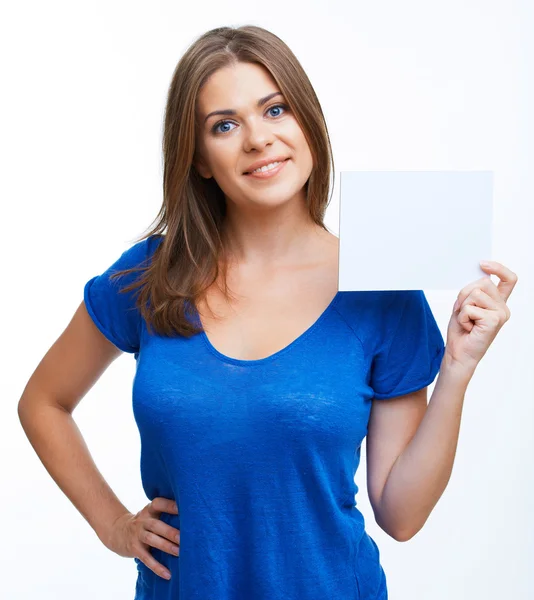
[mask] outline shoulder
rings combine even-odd
[[[339,298],[337,302],[338,310],[350,318],[359,317],[357,318],[366,317],[384,318],[390,315],[394,315],[407,309],[419,306],[426,302],[426,298],[422,290],[381,290],[377,291],[343,291],[339,293]]]
[[[136,267],[141,267],[145,266],[147,262],[153,255],[158,247],[164,239],[163,235],[158,234],[156,235],[152,235],[133,244],[125,250],[117,261],[114,266],[116,268],[126,269]]]
[[[129,246],[106,270],[92,277],[86,282],[83,293],[85,305],[89,314],[102,333],[122,351],[134,353],[138,351],[140,346],[140,337],[141,315],[136,303],[138,290],[137,281],[139,277],[139,271],[148,265],[148,260],[163,239],[163,236],[152,235]]]
[[[383,313],[397,305],[402,301],[399,296],[399,292],[387,290],[385,291],[340,291],[336,306],[337,309],[343,316],[351,321],[355,319],[359,320],[363,319],[367,320],[371,318],[375,319],[380,317]]]
[[[388,312],[394,303],[398,303],[396,291],[340,291],[335,304],[336,310],[346,324],[360,340],[364,347],[372,349],[384,319],[384,315]]]
[[[153,234],[146,239],[141,242],[146,244],[147,255],[150,256],[154,253],[159,246],[164,240],[166,236],[163,234]]]
[[[374,352],[377,348],[396,331],[402,319],[408,319],[426,312],[424,309],[427,307],[426,299],[422,290],[380,290],[376,291],[341,291],[334,307],[346,323],[360,339],[366,348]]]
[[[166,237],[162,234],[153,234],[132,245],[126,252],[131,254],[132,256],[138,257],[142,259],[151,257],[162,242]]]

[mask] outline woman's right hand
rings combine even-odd
[[[166,579],[170,579],[170,573],[162,564],[155,560],[150,552],[150,547],[154,547],[174,555],[179,556],[180,531],[158,519],[162,512],[178,514],[178,509],[175,501],[161,497],[157,497],[135,515],[128,512],[117,519],[113,525],[107,539],[104,543],[109,549],[123,557],[134,557],[140,560],[156,574]]]

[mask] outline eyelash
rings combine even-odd
[[[218,127],[223,124],[231,121],[227,120],[223,120],[218,122],[211,128],[212,133],[216,135],[229,133],[230,131],[223,132],[217,131]],[[267,112],[275,108],[279,108],[280,107],[287,111],[289,108],[286,104],[280,103],[272,106],[268,108],[266,112]],[[277,115],[280,116],[282,115]]]

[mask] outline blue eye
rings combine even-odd
[[[223,133],[227,133],[232,130],[226,130],[222,131],[217,128],[225,124],[231,124],[231,121],[227,120],[223,120],[216,123],[212,128],[212,133],[216,134]],[[280,103],[270,107],[267,111],[268,112],[275,109],[281,108],[287,111],[289,107],[285,104]],[[276,117],[281,115],[279,114],[274,116]]]

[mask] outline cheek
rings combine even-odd
[[[307,141],[303,135],[296,149],[297,158],[297,162],[300,169],[305,171],[309,173],[313,167],[313,157],[309,146]]]
[[[223,146],[217,147],[216,145],[212,145],[209,149],[208,154],[208,159],[213,173],[216,178],[224,180],[225,179],[233,178],[238,162],[237,156],[228,143]]]
[[[290,140],[292,145],[295,149],[297,153],[299,161],[306,159],[305,162],[309,162],[311,159],[311,152],[308,143],[304,134],[301,129],[295,121],[292,128]]]

